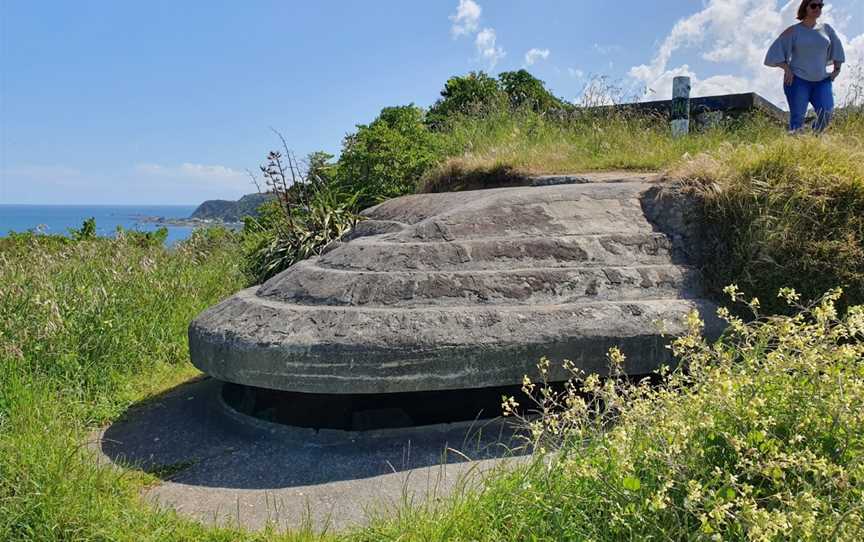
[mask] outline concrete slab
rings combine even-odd
[[[309,526],[318,531],[340,529],[364,524],[370,513],[386,515],[405,502],[419,504],[478,483],[489,470],[526,460],[512,449],[521,443],[500,420],[417,428],[363,432],[321,431],[288,427],[256,421],[229,410],[221,400],[221,382],[207,377],[177,387],[130,410],[126,416],[97,435],[99,457],[122,468],[139,468],[158,475],[163,482],[147,490],[144,497],[156,505],[173,508],[180,513],[208,523],[225,524],[233,523],[257,530],[270,523],[295,529]]]

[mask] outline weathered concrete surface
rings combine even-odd
[[[368,219],[319,257],[299,263],[260,286],[250,288],[202,313],[189,328],[192,362],[206,373],[223,380],[261,387],[316,393],[374,393],[488,387],[518,384],[541,356],[571,359],[586,371],[604,373],[607,348],[619,345],[627,355],[630,374],[646,374],[668,360],[667,340],[657,330],[660,321],[671,336],[683,332],[682,317],[695,308],[707,319],[709,335],[719,332],[714,305],[704,299],[698,273],[690,266],[688,253],[698,253],[698,228],[688,222],[686,209],[657,200],[658,185],[645,175],[607,175],[539,177],[534,186],[408,196],[391,200],[363,212]]]
[[[503,468],[528,458],[512,454],[511,447],[520,444],[505,427],[496,422],[482,421],[470,427],[460,424],[369,432],[319,431],[267,424],[232,413],[219,399],[221,383],[209,377],[180,386],[129,411],[124,418],[95,436],[93,449],[99,458],[121,468],[138,468],[157,474],[163,481],[147,490],[144,496],[147,501],[208,523],[235,523],[251,529],[262,529],[268,522],[295,530],[307,525],[317,531],[348,528],[366,523],[369,514],[390,514],[405,503],[421,504],[480,482],[488,469]]]

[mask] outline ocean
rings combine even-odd
[[[142,221],[142,217],[188,218],[196,207],[180,205],[36,205],[0,204],[0,236],[6,236],[10,231],[23,232],[37,229],[47,234],[68,234],[68,228],[80,228],[84,220],[90,217],[95,218],[97,235],[113,236],[118,225],[124,228],[142,231],[154,231],[162,225]],[[168,230],[167,245],[171,245],[190,236],[194,228],[186,226],[166,226]]]

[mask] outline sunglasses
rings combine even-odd
[[[810,9],[821,9],[824,7],[824,3],[812,3],[808,5]]]

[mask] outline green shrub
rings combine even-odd
[[[305,174],[292,188],[291,193],[276,189],[277,198],[260,206],[258,218],[245,217],[242,235],[245,273],[254,284],[263,282],[299,261],[321,253],[325,246],[340,237],[354,226],[360,217],[357,213],[359,194],[346,192],[333,182],[307,182]]]
[[[168,236],[168,231],[167,227],[160,227],[153,231],[139,231],[126,229],[118,225],[115,231],[115,236],[119,238],[124,238],[129,242],[134,243],[140,246],[163,246]]]
[[[70,236],[75,240],[82,240],[96,238],[96,223],[94,217],[89,217],[83,221],[81,228],[78,229],[70,228],[69,231]]]
[[[555,111],[563,112],[574,109],[572,105],[562,99],[556,97],[547,90],[544,82],[534,77],[525,68],[517,71],[499,73],[499,79],[502,89],[507,95],[511,109],[518,109],[527,107],[538,113],[549,113]]]
[[[454,76],[448,79],[440,93],[441,97],[430,108],[426,117],[427,124],[434,129],[445,129],[454,118],[465,115],[472,116],[481,116],[486,113],[505,109],[509,98],[502,88],[499,81],[483,72],[472,72],[465,76]]]
[[[344,192],[361,194],[359,204],[364,207],[386,199],[414,192],[418,179],[440,158],[435,136],[425,127],[423,109],[409,105],[384,108],[376,119],[368,125],[358,125],[357,132],[346,137],[338,164],[338,181]]]

